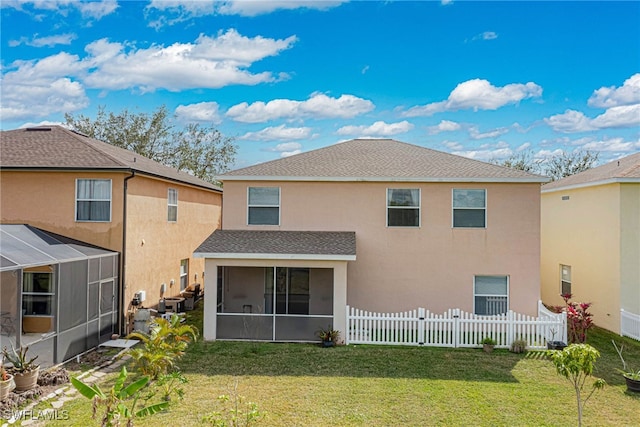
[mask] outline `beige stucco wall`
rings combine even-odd
[[[2,223],[12,224],[27,224],[108,249],[120,252],[122,245],[123,180],[125,175],[121,173],[52,172],[24,172],[2,171],[0,175],[0,214]],[[75,187],[77,178],[96,179],[112,179],[112,205],[111,222],[75,222]]]
[[[348,263],[347,272],[348,279],[347,300],[350,305],[362,309],[378,311],[400,311],[422,306],[438,313],[450,308],[473,311],[473,275],[506,275],[510,277],[509,303],[512,310],[533,315],[537,313],[537,302],[540,297],[539,184],[515,184],[389,183],[353,182],[338,183],[306,182],[248,182],[226,181],[222,229],[267,229],[321,231],[356,231],[357,261]],[[454,188],[487,189],[487,229],[452,229],[452,192]],[[421,188],[421,228],[386,228],[386,188]],[[247,226],[247,190],[249,186],[281,187],[281,226]]]
[[[180,260],[189,259],[188,284],[201,283],[204,270],[204,261],[193,257],[193,251],[220,225],[221,205],[221,194],[161,180],[137,176],[128,182],[126,263],[125,290],[125,307],[129,304],[135,292],[142,290],[146,291],[145,306],[156,306],[160,298],[178,295],[180,291]],[[169,187],[179,192],[177,222],[168,222],[167,217],[168,212],[167,197]],[[161,283],[166,283],[166,292],[161,294]]]
[[[621,246],[620,231],[621,205],[619,184],[610,184],[546,193],[542,193],[542,221],[541,260],[542,298],[545,303],[557,305],[564,304],[560,296],[560,264],[571,266],[573,301],[593,302],[591,310],[595,324],[619,333],[620,285],[620,260]],[[570,199],[562,200],[563,196]]]
[[[174,296],[180,292],[180,260],[189,258],[189,283],[202,282],[205,261],[193,257],[193,252],[220,224],[222,197],[220,193],[140,175],[128,181],[126,236],[124,309],[128,311],[134,293],[140,290],[147,291],[144,306],[155,306],[162,296]],[[0,212],[3,223],[24,223],[122,253],[123,226],[123,192],[124,180],[130,173],[44,172],[11,172],[3,171],[0,175]],[[75,183],[77,178],[112,179],[112,222],[75,222]],[[167,194],[169,188],[178,189],[178,220],[174,223],[167,221]],[[159,290],[162,283],[166,283],[167,292],[162,295]],[[172,278],[175,285],[170,285]]]
[[[621,215],[620,249],[621,257],[620,283],[621,287],[620,296],[621,308],[636,314],[640,314],[640,184],[625,183],[620,185]]]

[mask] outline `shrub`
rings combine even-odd
[[[197,330],[193,325],[180,325],[180,319],[177,315],[173,315],[169,321],[162,318],[156,319],[156,324],[152,326],[149,333],[139,332],[134,332],[128,335],[128,339],[138,339],[142,341],[143,346],[140,348],[133,348],[129,353],[134,361],[134,367],[144,375],[148,375],[154,380],[174,369],[176,361],[181,358],[190,342],[197,339],[198,334]]]

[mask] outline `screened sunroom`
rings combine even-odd
[[[205,301],[205,318],[204,333],[205,339],[213,339],[303,342],[317,340],[316,331],[329,325],[344,330],[346,315],[346,275],[348,262],[355,260],[355,232],[308,232],[272,231],[216,230],[196,251],[195,256],[205,258],[205,289],[209,289]]]
[[[117,328],[118,312],[117,302],[118,276],[118,253],[103,249],[26,225],[2,224],[0,228],[0,348],[29,346],[29,354],[38,355],[38,362],[45,367],[65,361],[106,341]]]

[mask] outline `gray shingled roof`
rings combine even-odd
[[[312,151],[252,166],[226,173],[221,179],[226,180],[262,179],[269,180],[357,180],[380,181],[425,181],[526,182],[547,182],[548,178],[431,149],[388,139],[355,139]]]
[[[570,187],[594,185],[615,181],[640,182],[640,152],[639,152],[623,158],[561,179],[547,184],[542,187],[542,192],[563,189]]]
[[[356,247],[355,232],[292,231],[242,230],[216,230],[196,249],[195,254],[202,257],[213,256],[225,256],[231,254],[258,254],[270,256],[287,255],[306,255],[356,257]]]
[[[191,175],[163,165],[138,154],[86,136],[60,126],[43,126],[5,131],[0,132],[0,169],[21,169],[42,170],[63,169],[94,170],[135,171],[213,190],[222,191],[219,187]]]

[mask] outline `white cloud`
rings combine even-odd
[[[295,151],[283,152],[282,151],[281,156],[282,158],[292,156],[298,154],[299,154],[303,151],[301,150],[293,150]]]
[[[11,40],[7,42],[10,47],[16,47],[22,44],[35,47],[52,47],[58,45],[70,45],[73,40],[78,37],[74,34],[64,34],[42,37],[40,37],[36,34],[30,41],[27,37],[23,37],[18,40]]]
[[[378,121],[369,126],[356,126],[350,125],[339,128],[336,133],[339,135],[355,135],[369,137],[381,137],[394,135],[407,132],[413,129],[414,125],[406,121],[394,123],[387,123],[383,121]]]
[[[478,40],[493,40],[498,38],[498,34],[492,31],[487,31],[477,35],[472,38],[473,41]]]
[[[3,120],[9,121],[37,117],[45,117],[54,113],[73,112],[88,106],[89,100],[81,83],[67,76],[80,74],[83,70],[77,56],[64,53],[60,53],[37,61],[17,61],[3,69],[4,73],[2,77],[2,102],[0,108],[0,115]]]
[[[278,40],[259,37],[249,38],[241,35],[233,29],[213,37],[202,35],[193,43],[175,43],[169,47],[154,45],[146,49],[131,49],[125,52],[125,46],[103,39],[89,44],[86,48],[89,55],[84,61],[90,64],[97,69],[86,77],[85,82],[90,87],[115,90],[133,88],[138,88],[143,92],[153,91],[159,88],[163,88],[173,91],[192,88],[218,88],[233,84],[252,85],[279,80],[270,72],[252,73],[246,70],[252,63],[277,54],[290,47],[296,40],[295,36]]]
[[[175,112],[178,120],[182,122],[207,122],[215,124],[221,123],[221,118],[219,114],[219,105],[215,102],[203,102],[199,103],[186,105],[180,105],[176,108]]]
[[[558,132],[569,133],[589,131],[600,129],[611,128],[631,127],[640,125],[640,104],[612,107],[600,115],[592,119],[588,118],[584,113],[573,110],[566,110],[565,113],[552,116],[543,120],[553,129]]]
[[[145,14],[150,26],[156,29],[168,25],[174,25],[195,18],[214,15],[237,15],[249,17],[270,13],[279,10],[290,10],[302,8],[320,10],[327,10],[338,6],[345,1],[318,1],[302,0],[258,1],[236,0],[231,1],[209,0],[188,1],[180,0],[153,0],[145,7]]]
[[[463,150],[464,146],[460,143],[456,141],[445,141],[441,144],[445,147],[450,151],[459,151]]]
[[[595,91],[589,99],[588,101],[588,105],[594,107],[607,108],[640,103],[640,73],[636,73],[624,82],[622,86],[618,88],[612,86],[610,87],[603,87]]]
[[[374,104],[370,101],[350,95],[342,95],[338,98],[333,98],[324,94],[314,93],[305,101],[298,101],[286,99],[276,99],[266,103],[260,101],[249,104],[245,102],[235,105],[228,109],[225,115],[238,122],[251,123],[260,123],[275,119],[311,117],[318,118],[351,118],[373,110]]]
[[[553,130],[566,133],[573,132],[579,132],[592,130],[596,129],[590,124],[590,119],[581,112],[573,110],[567,110],[562,114],[554,115],[544,120]]]
[[[501,141],[494,144],[482,144],[479,148],[470,150],[463,150],[453,151],[452,154],[454,154],[473,159],[485,161],[507,158],[514,154],[508,143]]]
[[[78,8],[84,18],[92,18],[98,20],[114,12],[119,7],[117,0],[102,0],[104,1],[80,2],[74,2],[74,6]]]
[[[18,0],[2,0],[2,7],[8,7],[25,12],[42,10],[53,11],[63,16],[68,16],[71,11],[76,10],[81,14],[83,18],[90,19],[99,20],[108,15],[116,11],[119,6],[117,0],[107,0],[86,2],[82,2],[75,0],[36,0],[32,1]]]
[[[612,138],[606,138],[599,140],[592,140],[594,139],[580,141],[579,145],[581,149],[585,150],[601,152],[611,152],[620,153],[636,151],[640,150],[640,140],[630,141],[625,140],[623,137],[616,137]]]
[[[473,126],[469,128],[469,134],[472,139],[496,138],[505,134],[509,132],[509,129],[504,127],[494,129],[490,131],[482,133],[479,131],[477,126]]]
[[[213,37],[202,35],[193,43],[176,43],[168,47],[153,45],[146,49],[127,48],[119,43],[113,43],[105,39],[95,41],[86,46],[87,55],[83,58],[63,52],[37,60],[28,61],[22,60],[16,61],[2,68],[2,120],[12,120],[27,116],[39,117],[61,112],[73,112],[88,105],[84,87],[107,90],[136,89],[143,93],[161,88],[173,91],[194,88],[217,88],[233,84],[253,85],[265,82],[272,82],[284,78],[267,71],[254,74],[247,70],[253,63],[290,47],[296,40],[295,36],[280,40],[257,37],[250,38],[242,36],[233,29]]]
[[[632,105],[627,105],[612,107],[608,109],[602,114],[594,118],[591,122],[592,125],[598,128],[612,128],[627,127],[640,126],[640,103]]]
[[[267,151],[275,152],[279,152],[281,157],[288,157],[302,152],[301,147],[303,146],[299,143],[292,142],[283,143],[279,144],[275,147],[267,149]]]
[[[515,104],[524,99],[535,97],[540,97],[542,94],[542,88],[538,85],[532,82],[524,84],[515,83],[500,87],[493,86],[489,81],[481,79],[474,79],[458,84],[450,94],[447,100],[433,103],[422,106],[415,106],[404,112],[404,116],[410,117],[421,116],[429,116],[438,112],[451,111],[455,111],[464,109],[483,110],[495,110],[509,104]]]
[[[305,139],[311,137],[311,128],[307,127],[286,127],[284,124],[276,127],[268,127],[256,132],[249,132],[239,138],[245,140],[271,141],[278,140],[288,140]]]
[[[319,10],[327,10],[338,6],[345,1],[334,1],[322,0],[318,1],[310,0],[302,0],[256,1],[236,0],[234,1],[226,1],[222,2],[218,10],[219,14],[249,16],[255,16],[270,13],[276,10],[289,10],[303,8]]]
[[[428,127],[428,133],[431,135],[435,135],[444,132],[456,131],[461,129],[461,125],[456,122],[445,120],[441,120],[440,124],[433,126]]]

